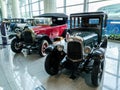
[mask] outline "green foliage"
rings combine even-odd
[[[110,34],[108,37],[108,39],[113,40],[120,40],[120,34]]]

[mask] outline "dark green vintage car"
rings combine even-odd
[[[55,75],[59,73],[60,70],[66,69],[71,70],[71,74],[70,78],[75,79],[77,75],[76,76],[76,72],[79,73],[83,72],[83,71],[88,73],[89,71],[91,74],[91,81],[94,86],[99,86],[102,76],[104,67],[105,55],[105,51],[107,47],[107,38],[105,35],[105,30],[106,26],[107,16],[104,12],[90,12],[86,13],[79,13],[71,14],[70,17],[70,29],[66,30],[68,31],[70,35],[66,37],[67,44],[66,46],[59,44],[61,45],[49,46],[46,50],[46,52],[49,53],[45,61],[45,69],[47,73],[51,75]]]

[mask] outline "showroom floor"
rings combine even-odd
[[[106,53],[106,62],[104,76],[102,83],[101,83],[100,87],[96,88],[91,85],[90,82],[90,75],[88,74],[82,73],[78,79],[74,80],[70,79],[68,74],[64,72],[65,73],[61,73],[58,75],[54,76],[50,76],[45,72],[44,67],[44,63],[45,57],[41,57],[37,54],[26,55],[26,54],[23,50],[23,53],[17,54],[13,53],[11,50],[9,45],[6,46],[6,48],[2,48],[2,46],[0,46],[0,90],[40,90],[39,88],[41,85],[42,84],[46,90],[120,90],[120,50],[120,44],[118,43],[109,42],[108,45],[108,47]]]

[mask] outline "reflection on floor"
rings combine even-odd
[[[67,74],[67,72],[65,73],[60,73],[59,75],[53,76],[52,77],[47,74],[44,69],[44,63],[45,57],[41,57],[37,54],[26,55],[24,52],[19,54],[16,54],[12,52],[9,45],[5,48],[0,48],[0,90],[41,90],[37,87],[41,86],[41,82],[46,89],[47,90],[120,90],[120,59],[119,61],[120,57],[120,44],[118,43],[109,42],[108,45],[108,47],[106,53],[106,63],[105,67],[104,76],[103,80],[100,86],[101,87],[96,88],[91,85],[89,80],[90,76],[89,74],[84,74],[86,73],[81,74],[79,78],[75,80],[71,80]]]

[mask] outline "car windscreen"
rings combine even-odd
[[[51,25],[52,21],[51,23],[51,18],[35,18],[34,21],[35,25]]]

